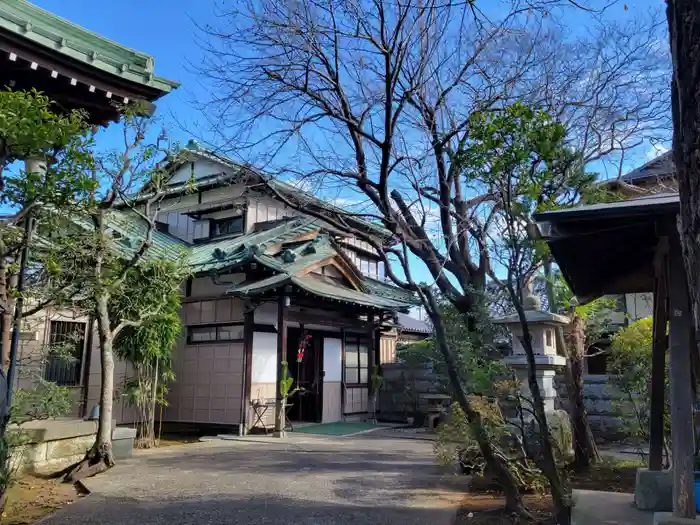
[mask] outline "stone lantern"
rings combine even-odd
[[[556,334],[558,327],[568,325],[569,321],[567,317],[540,310],[540,300],[528,289],[523,292],[523,304],[525,311],[525,315],[532,341],[536,365],[536,376],[543,399],[546,412],[551,412],[555,410],[555,401],[557,394],[554,384],[555,373],[566,364],[566,358],[557,353]],[[518,313],[494,319],[493,323],[505,325],[512,336],[512,354],[505,359],[506,363],[514,369],[521,382],[521,390],[524,397],[531,397],[527,376],[528,370],[527,356],[523,344],[523,332]],[[527,419],[531,417],[530,413],[522,415]]]

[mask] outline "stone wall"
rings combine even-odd
[[[620,407],[624,406],[622,395],[613,388],[610,384],[608,376],[604,375],[585,375],[584,380],[584,398],[590,425],[596,439],[602,441],[612,441],[619,440],[625,437],[621,427]],[[568,410],[567,386],[563,374],[558,374],[556,384],[559,397],[558,401],[561,408]]]
[[[13,458],[20,472],[47,474],[58,471],[82,459],[94,442],[97,429],[97,421],[69,420],[49,420],[47,421],[35,421],[22,425],[21,429],[14,428],[10,431],[21,433],[19,437],[24,444],[13,452]]]
[[[378,404],[378,418],[383,421],[394,422],[405,422],[407,417],[414,417],[417,424],[421,424],[420,418],[423,413],[420,398],[421,394],[446,394],[445,379],[426,367],[417,368],[398,363],[391,364],[383,364],[381,370],[384,381],[379,393]]]

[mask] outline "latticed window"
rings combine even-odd
[[[51,321],[50,326],[49,350],[44,369],[44,379],[56,383],[61,386],[79,386],[81,382],[81,373],[84,354],[86,322]]]
[[[363,384],[362,385],[368,384],[369,376],[369,337],[351,334],[346,334],[345,341],[345,383],[349,385]]]

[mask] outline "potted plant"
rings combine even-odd
[[[276,429],[280,430],[275,432],[278,437],[285,437],[286,419],[286,406],[288,397],[296,392],[299,388],[292,389],[294,382],[294,378],[289,375],[288,365],[287,361],[281,361],[282,372],[280,382],[281,405],[279,413],[277,415]]]

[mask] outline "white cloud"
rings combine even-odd
[[[652,144],[645,154],[645,161],[650,161],[659,156],[669,151],[669,148],[661,144]]]

